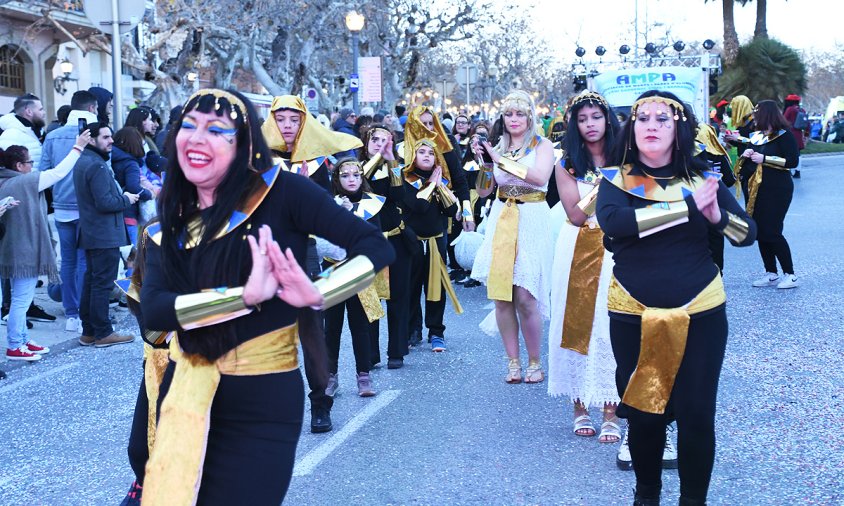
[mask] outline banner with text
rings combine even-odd
[[[604,72],[593,78],[593,84],[596,91],[604,96],[612,107],[620,107],[631,106],[639,95],[646,91],[654,89],[670,92],[676,95],[685,103],[695,107],[700,89],[700,82],[705,73],[698,67],[651,67]]]
[[[360,79],[359,101],[364,102],[382,102],[382,78],[381,57],[360,57],[358,60],[358,67]]]

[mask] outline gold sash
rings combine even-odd
[[[538,191],[530,191],[520,194],[514,191],[509,193],[506,187],[500,187],[497,193],[498,198],[505,201],[504,206],[498,218],[492,245],[492,256],[487,285],[488,299],[512,302],[514,268],[518,245],[519,203],[535,203],[545,201],[546,192]],[[510,187],[514,189],[521,187]]]
[[[587,355],[590,343],[600,277],[604,257],[603,234],[602,229],[581,226],[576,239],[568,284],[564,319],[560,347],[572,350],[583,355]]]
[[[154,446],[157,421],[157,405],[160,387],[164,374],[169,362],[169,349],[154,348],[146,343],[144,345],[144,373],[145,389],[148,400],[148,418],[147,435],[148,451],[150,455]]]
[[[177,336],[172,339],[170,345],[170,357],[177,365],[168,393],[163,403],[156,436],[156,442],[147,465],[143,499],[143,505],[194,505],[200,485],[210,423],[211,406],[222,375],[251,376],[293,371],[298,367],[297,355],[298,333],[295,323],[247,341],[214,362],[209,362],[202,357],[184,354],[180,348]]]
[[[384,274],[387,274],[387,267],[375,275],[374,282],[356,294],[357,295],[368,321],[371,323],[386,316],[380,302],[379,290],[383,290],[384,286],[378,287],[380,277],[382,279],[381,284],[383,284]],[[333,259],[325,257],[324,260],[332,266],[340,262]],[[387,279],[386,283],[387,297],[389,299],[389,283]]]
[[[389,267],[386,267],[377,273],[372,286],[374,286],[379,299],[386,300],[390,300]]]
[[[431,301],[440,301],[442,297],[442,288],[445,288],[452,302],[456,314],[462,314],[463,310],[455,292],[448,273],[447,268],[438,248],[436,239],[443,236],[443,234],[439,234],[431,237],[418,237],[419,240],[426,241],[429,254],[429,262],[426,300]]]
[[[719,273],[688,305],[676,308],[648,308],[631,296],[613,276],[609,289],[608,308],[611,312],[641,316],[641,335],[640,352],[637,366],[630,378],[621,402],[646,413],[663,414],[670,398],[676,376],[684,355],[690,321],[690,316],[716,307],[727,301],[721,277]]]

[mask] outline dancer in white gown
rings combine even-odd
[[[531,95],[517,89],[502,101],[504,133],[495,149],[486,140],[472,139],[472,150],[481,158],[485,153],[488,158],[478,176],[477,191],[482,198],[492,193],[494,184],[498,187],[487,222],[484,241],[476,257],[471,277],[487,284],[488,298],[495,300],[495,319],[509,360],[506,382],[519,383],[523,380],[519,355],[519,329],[524,336],[529,360],[524,379],[525,383],[537,383],[544,380],[540,359],[543,320],[549,317],[550,272],[553,243],[548,232],[550,213],[545,198],[549,178],[553,169],[553,149],[549,140],[535,134],[535,108]]]
[[[549,374],[548,393],[553,396],[567,396],[574,404],[574,431],[578,436],[591,437],[597,433],[587,410],[591,407],[602,407],[603,417],[599,441],[603,443],[616,443],[621,435],[615,411],[619,399],[615,379],[616,366],[609,337],[609,319],[607,309],[607,294],[613,266],[612,255],[603,247],[603,233],[598,225],[594,212],[599,176],[596,168],[607,165],[615,136],[620,127],[615,116],[602,96],[593,92],[586,92],[573,98],[565,143],[565,156],[555,168],[556,182],[563,208],[568,219],[562,226],[556,242],[552,273],[551,304],[552,312],[549,339]]]

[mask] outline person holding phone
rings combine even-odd
[[[33,161],[27,148],[14,145],[0,152],[0,209],[3,213],[15,206],[4,219],[7,230],[14,239],[0,242],[0,277],[11,280],[11,299],[7,330],[6,360],[27,361],[36,361],[51,350],[45,346],[39,345],[28,337],[26,323],[26,313],[33,301],[38,277],[43,275],[48,277],[50,282],[58,282],[57,263],[47,220],[47,209],[44,191],[66,176],[75,165],[90,137],[87,132],[78,136],[71,152],[52,170],[45,172],[33,171]]]
[[[554,247],[550,226],[550,210],[545,200],[549,179],[554,167],[553,147],[550,141],[536,134],[536,107],[530,94],[519,89],[510,93],[502,102],[503,133],[495,149],[488,143],[473,139],[472,149],[485,163],[477,178],[477,190],[480,197],[491,195],[494,186],[498,186],[487,223],[484,241],[477,254],[472,271],[472,277],[486,284],[488,297],[495,302],[494,318],[508,358],[506,382],[514,384],[523,382],[519,348],[519,330],[523,334],[528,354],[528,366],[523,380],[528,384],[545,381],[540,360],[542,322],[550,318],[551,271]],[[482,324],[483,330],[494,334],[495,326]]]

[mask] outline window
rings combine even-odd
[[[0,47],[0,92],[12,96],[19,96],[25,94],[25,81],[24,70],[25,66],[24,61],[21,56],[17,54],[17,48],[7,45]]]

